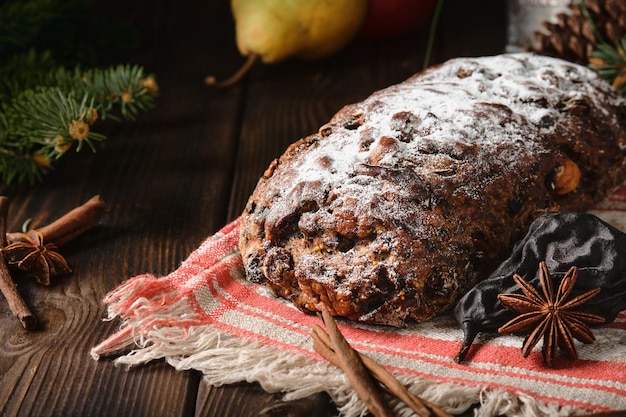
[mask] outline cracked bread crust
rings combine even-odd
[[[316,133],[295,142],[263,174],[242,215],[240,246],[248,279],[265,285],[306,312],[315,313],[325,306],[332,314],[360,322],[401,326],[411,321],[424,321],[452,307],[462,295],[494,269],[507,256],[510,247],[537,216],[546,211],[586,210],[626,179],[626,103],[588,68],[553,58],[523,53],[477,58],[458,58],[418,74],[401,83],[379,91],[361,102],[346,106]]]

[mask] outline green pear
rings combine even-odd
[[[258,54],[265,63],[279,62],[288,58],[317,59],[327,57],[342,48],[354,38],[363,23],[367,10],[367,0],[232,0],[231,5],[236,27],[236,39],[239,50],[243,55]]]
[[[266,63],[275,63],[291,58],[312,60],[325,58],[335,53],[352,41],[362,26],[368,7],[368,0],[231,0],[231,8],[235,22],[237,47],[242,55],[247,56],[248,60],[233,79],[222,82],[222,86],[231,85],[244,75],[258,58]],[[216,85],[215,80],[207,78],[207,83]]]

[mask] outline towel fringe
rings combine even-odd
[[[242,263],[236,250],[239,223],[238,219],[209,238],[181,264],[180,268],[162,279],[146,274],[131,278],[105,297],[109,320],[120,319],[122,324],[117,331],[90,351],[95,360],[104,355],[116,355],[115,363],[130,367],[161,359],[180,371],[192,369],[202,372],[207,383],[216,386],[246,381],[259,383],[264,390],[271,393],[283,392],[285,401],[299,400],[323,391],[327,392],[338,407],[342,416],[353,417],[365,415],[367,411],[343,372],[320,358],[302,353],[285,350],[222,331],[207,319],[206,312],[199,307],[194,291],[211,286],[211,279],[218,281],[220,274],[228,274],[228,278],[239,279],[235,266]],[[570,407],[551,404],[499,387],[461,385],[453,381],[439,382],[420,378],[414,375],[401,374],[397,376],[412,392],[454,414],[463,413],[477,403],[481,406],[473,412],[476,417],[508,416],[513,417],[564,417],[583,412]],[[410,416],[414,413],[395,398],[389,400],[397,416]]]
[[[125,299],[118,300],[119,304],[112,304],[109,309],[111,314],[117,314],[118,306],[131,304],[142,314],[135,314],[125,320],[119,331],[92,349],[92,356],[97,359],[102,355],[109,354],[132,344],[136,347],[128,353],[115,359],[114,363],[131,367],[162,358],[178,371],[195,370],[202,372],[207,383],[214,386],[244,382],[256,382],[268,393],[284,392],[284,401],[292,401],[308,397],[319,392],[326,391],[338,407],[342,416],[353,417],[365,415],[368,411],[341,370],[325,362],[316,360],[299,353],[283,352],[269,346],[230,335],[206,324],[189,325],[194,319],[191,307],[184,298],[171,305],[161,303],[161,296],[151,300],[138,299],[131,303]],[[417,395],[440,406],[449,412],[455,414],[463,413],[475,404],[482,404],[474,416],[479,417],[491,417],[502,415],[513,417],[563,417],[573,415],[574,410],[553,404],[544,404],[529,397],[516,395],[501,389],[493,390],[485,386],[470,387],[452,383],[438,383],[413,377],[398,376],[399,380]],[[408,417],[414,413],[401,402],[391,398],[391,404],[397,416]],[[148,284],[151,280],[143,276],[144,282],[137,282],[127,287],[136,289]],[[127,296],[132,296],[132,290]]]

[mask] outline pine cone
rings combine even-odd
[[[626,33],[626,0],[584,0],[585,7],[575,0],[569,7],[569,12],[559,14],[556,18],[556,22],[544,22],[545,32],[534,32],[533,44],[530,49],[538,53],[561,58],[586,65],[589,61],[589,55],[598,43],[605,42],[615,45]],[[585,10],[589,13],[588,18],[585,14]]]

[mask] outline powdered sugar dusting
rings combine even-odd
[[[468,59],[455,59],[399,84],[377,92],[361,103],[351,106],[352,113],[363,115],[364,121],[355,129],[336,129],[324,140],[323,146],[315,146],[304,155],[294,167],[298,180],[289,183],[294,184],[303,181],[319,181],[341,183],[353,175],[356,167],[362,164],[373,164],[392,168],[423,163],[429,165],[416,168],[425,173],[449,169],[450,158],[462,158],[463,150],[452,150],[453,144],[465,144],[475,158],[484,161],[485,154],[492,165],[506,169],[514,169],[522,154],[537,154],[543,152],[543,145],[531,138],[552,131],[562,116],[556,104],[581,95],[604,101],[607,97],[595,98],[598,89],[608,89],[607,85],[591,70],[553,58],[523,53]],[[431,146],[450,148],[451,156],[442,155],[424,160],[423,156],[428,153]],[[364,150],[360,139],[366,134],[374,141]],[[379,146],[382,138],[394,138],[393,146]],[[401,120],[393,121],[394,115],[407,114],[404,128]],[[402,139],[403,127],[411,138],[407,142]],[[328,166],[322,168],[320,161],[323,157]],[[596,107],[603,108],[602,103],[596,102]]]
[[[318,312],[322,304],[333,307],[335,314],[364,322],[400,325],[410,318],[421,322],[446,309],[502,258],[507,248],[540,210],[580,209],[621,180],[626,140],[622,117],[624,100],[591,70],[562,60],[524,53],[488,57],[455,59],[373,94],[362,102],[343,107],[319,132],[293,144],[262,178],[246,209],[241,245],[248,276],[257,282],[267,282],[277,294],[290,298],[303,309]],[[568,196],[556,193],[555,174],[567,161],[585,173]]]

